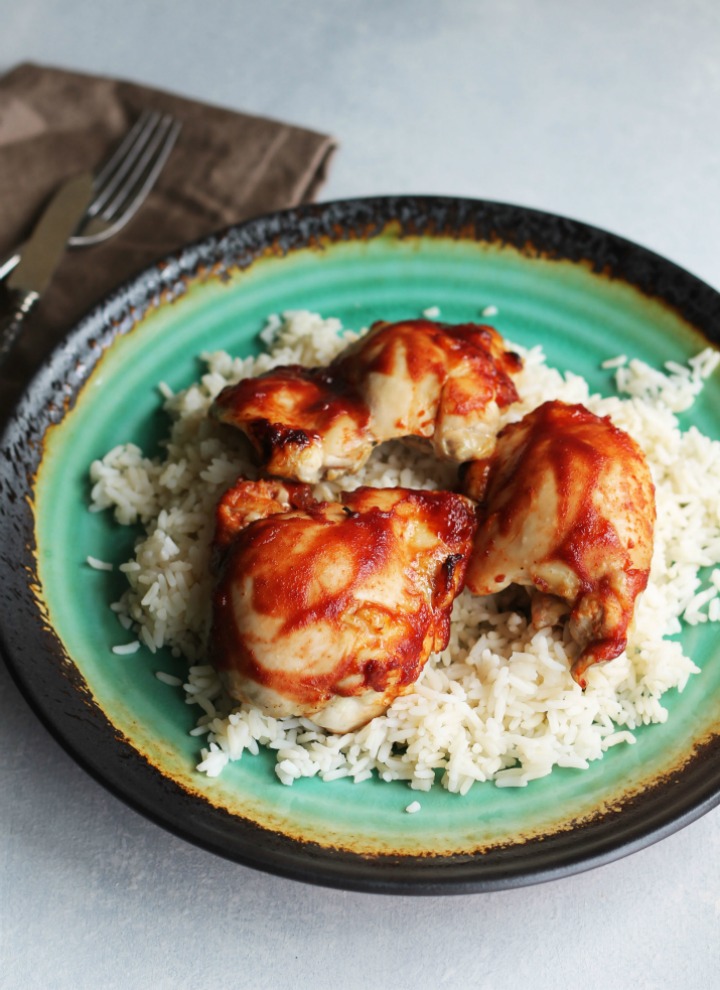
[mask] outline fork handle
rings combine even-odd
[[[4,363],[22,329],[25,319],[39,298],[39,294],[33,290],[26,292],[18,292],[13,296],[10,312],[0,319],[0,363]]]
[[[0,263],[0,281],[6,278],[14,269],[20,261],[21,253],[21,249],[16,247],[13,253],[4,258]]]

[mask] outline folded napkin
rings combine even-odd
[[[0,424],[8,413],[33,371],[74,322],[113,288],[165,254],[221,228],[259,214],[311,201],[322,183],[335,143],[330,137],[276,121],[211,106],[137,84],[23,63],[0,80],[0,260],[27,236],[50,194],[62,181],[83,170],[95,168],[109,154],[144,108],[172,113],[182,124],[181,135],[158,181],[142,208],[123,230],[100,245],[67,252],[60,264],[52,283],[27,322],[7,364],[0,370]]]

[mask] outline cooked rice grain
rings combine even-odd
[[[635,728],[667,719],[661,696],[673,688],[681,691],[698,668],[670,636],[680,631],[682,623],[720,622],[720,466],[720,445],[694,428],[681,432],[676,414],[690,406],[720,359],[710,348],[683,366],[672,363],[662,372],[625,355],[603,363],[615,371],[618,397],[591,395],[582,377],[548,368],[540,346],[522,351],[526,364],[517,384],[523,401],[507,409],[506,421],[516,420],[548,398],[583,403],[631,434],[647,454],[656,486],[658,519],[650,584],[639,602],[627,651],[611,663],[592,667],[584,693],[568,674],[575,647],[557,630],[532,630],[522,615],[504,608],[501,598],[477,598],[464,591],[454,605],[449,648],[430,660],[412,693],[397,699],[387,713],[356,732],[331,736],[304,718],[274,719],[246,706],[236,707],[225,695],[213,668],[204,663],[210,616],[209,550],[217,498],[238,475],[256,477],[254,468],[206,415],[213,398],[228,383],[285,363],[325,364],[356,334],[343,332],[339,321],[300,311],[270,319],[261,336],[269,351],[256,358],[235,358],[221,351],[202,355],[207,370],[195,385],[175,395],[166,385],[159,388],[172,423],[163,458],[149,459],[133,444],[117,447],[91,466],[92,511],[112,508],[119,523],[145,526],[132,560],[122,565],[129,587],[113,608],[152,652],[167,646],[191,664],[184,687],[186,701],[202,710],[192,735],[208,736],[197,770],[216,777],[228,762],[265,747],[276,752],[276,776],[287,785],[304,776],[361,781],[375,773],[383,780],[405,780],[413,790],[428,791],[437,779],[450,791],[465,795],[475,783],[492,780],[499,786],[522,786],[560,766],[584,769],[612,746],[633,743]],[[327,499],[362,485],[440,488],[454,484],[455,468],[392,442],[379,449],[360,475],[316,486],[316,497]],[[708,581],[698,572],[715,566]]]

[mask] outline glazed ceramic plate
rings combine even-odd
[[[308,882],[379,892],[444,893],[497,889],[566,875],[630,853],[696,818],[720,800],[720,651],[717,633],[705,626],[683,632],[684,647],[703,669],[682,694],[667,695],[668,722],[639,730],[636,746],[618,746],[585,771],[560,769],[520,790],[478,785],[463,799],[438,787],[420,796],[401,783],[300,780],[289,788],[278,783],[270,756],[246,756],[213,780],[195,772],[200,742],[188,735],[194,719],[180,692],[155,679],[157,669],[182,674],[182,663],[167,655],[114,656],[109,647],[125,639],[107,605],[122,591],[122,575],[91,570],[84,563],[88,555],[119,563],[129,555],[134,533],[88,510],[88,464],[119,442],[133,441],[151,453],[166,427],[156,383],[182,389],[200,372],[196,355],[211,348],[250,354],[268,314],[290,309],[311,309],[357,328],[379,318],[412,317],[437,304],[448,321],[477,320],[486,305],[498,307],[493,321],[501,333],[524,345],[542,343],[552,365],[582,373],[598,391],[611,391],[611,373],[600,369],[601,360],[622,352],[655,363],[686,360],[720,335],[720,298],[715,291],[661,258],[605,232],[553,216],[505,205],[437,198],[389,198],[331,203],[257,219],[163,261],[123,288],[79,325],[36,377],[4,435],[0,470],[1,622],[3,644],[13,675],[40,718],[83,767],[120,797],[162,826],[231,860]],[[720,439],[720,381],[716,373],[686,421]],[[403,810],[418,795],[423,809],[411,816]]]

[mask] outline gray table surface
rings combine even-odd
[[[131,78],[217,103],[334,133],[342,143],[322,198],[409,192],[456,194],[520,203],[584,220],[644,243],[720,289],[720,7],[715,0],[605,0],[354,0],[207,0],[123,0],[4,0],[0,36],[0,71],[26,59]],[[656,845],[600,869],[540,886],[493,894],[438,898],[382,897],[305,886],[228,863],[171,836],[125,807],[77,768],[41,727],[0,665],[0,722],[4,757],[0,764],[0,986],[11,988],[278,987],[517,988],[714,988],[720,986],[720,811],[715,811]]]

